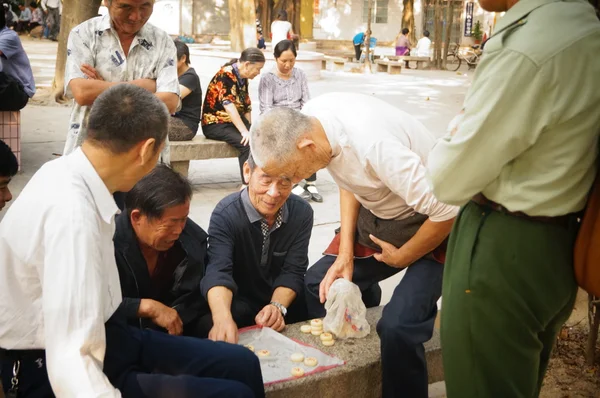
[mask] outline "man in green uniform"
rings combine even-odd
[[[429,156],[429,178],[438,199],[445,203],[463,206],[451,235],[443,285],[442,342],[447,392],[449,398],[537,397],[556,336],[571,312],[577,290],[572,268],[573,246],[578,228],[578,216],[583,209],[597,170],[598,142],[600,124],[600,23],[587,0],[480,0],[481,6],[488,11],[505,12],[484,48],[484,53],[461,113],[452,123],[449,135],[438,143]]]

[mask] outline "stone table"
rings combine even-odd
[[[381,397],[381,368],[380,341],[375,328],[377,322],[380,318],[383,307],[376,307],[367,310],[367,319],[371,327],[371,332],[367,337],[360,339],[337,340],[334,346],[330,347],[322,346],[318,337],[301,333],[300,327],[304,322],[287,326],[283,333],[287,337],[312,345],[326,353],[344,360],[347,364],[326,371],[293,380],[268,386],[266,390],[268,398],[293,398],[298,397],[341,398],[370,398]],[[441,359],[441,350],[439,342],[439,332],[435,328],[433,338],[425,345],[429,374],[429,383],[443,380],[443,371]]]

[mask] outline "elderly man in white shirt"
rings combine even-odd
[[[121,396],[150,397],[171,397],[175,390],[179,396],[217,396],[246,397],[265,396],[258,359],[244,347],[169,335],[127,326],[124,313],[117,311],[122,299],[112,240],[115,229],[114,217],[119,212],[111,195],[115,190],[127,191],[155,166],[167,134],[169,114],[162,103],[146,90],[130,85],[120,85],[106,91],[97,98],[89,117],[89,135],[81,147],[71,154],[46,164],[34,175],[0,223],[0,362],[3,387],[8,397],[117,397]]]
[[[301,112],[280,107],[267,113],[251,127],[251,149],[258,165],[271,175],[284,176],[297,182],[326,166],[340,189],[341,229],[321,260],[308,269],[305,279],[307,303],[312,317],[325,316],[323,305],[330,286],[338,278],[352,279],[365,293],[377,286],[378,282],[407,268],[406,274],[396,289],[377,326],[381,342],[384,397],[427,397],[427,371],[423,343],[431,338],[437,310],[436,303],[441,294],[443,263],[443,245],[449,233],[458,209],[437,201],[425,179],[428,154],[434,144],[434,138],[423,125],[411,116],[378,99],[369,96],[347,93],[331,93],[315,98],[306,104]],[[375,298],[369,305],[377,305],[379,297]]]
[[[90,107],[99,94],[111,86],[125,82],[139,86],[152,92],[165,103],[170,113],[174,113],[179,103],[179,86],[176,51],[173,41],[166,32],[147,23],[153,11],[154,0],[107,0],[108,14],[90,19],[75,27],[70,33],[67,46],[67,61],[65,73],[65,91],[75,99],[70,119],[64,154],[68,154],[75,150],[85,139],[87,127],[86,122]],[[168,165],[168,145],[162,159]]]

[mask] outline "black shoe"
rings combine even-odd
[[[298,184],[293,187],[292,192],[293,193],[299,196],[303,199],[307,201],[310,201],[311,197],[311,193],[307,191],[305,187],[299,184]]]
[[[319,193],[315,185],[311,184],[307,184],[305,188],[305,189],[309,194],[311,199],[316,202],[318,203],[322,203],[323,202],[323,198]]]

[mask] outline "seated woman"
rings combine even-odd
[[[169,134],[169,141],[190,141],[196,134],[199,126],[202,107],[202,92],[199,78],[194,69],[189,66],[190,62],[190,58],[189,47],[184,43],[176,39],[174,42],[177,49],[177,66],[180,88],[180,96],[182,100],[182,108],[170,119]]]
[[[207,233],[188,217],[192,193],[192,188],[187,180],[165,165],[159,165],[141,180],[125,196],[125,211],[117,216],[114,239],[115,255],[123,297],[120,309],[127,317],[130,324],[137,327],[157,329],[176,335],[198,336],[197,323],[202,315],[208,314],[208,306],[199,289],[200,281],[204,274],[207,251]]]
[[[231,60],[218,71],[209,84],[203,106],[202,125],[203,134],[207,138],[226,142],[239,151],[239,166],[242,184],[246,186],[243,173],[243,166],[250,153],[249,140],[249,131],[251,123],[251,102],[248,90],[248,82],[259,74],[265,63],[265,56],[259,48],[247,48],[241,54],[240,58]]]
[[[400,56],[409,55],[410,53],[410,41],[408,37],[409,32],[409,28],[403,28],[400,34],[397,36],[396,41],[396,56]]]
[[[287,107],[297,110],[301,110],[303,106],[310,98],[306,74],[300,69],[294,67],[297,55],[296,49],[292,41],[288,40],[282,40],[274,47],[274,55],[276,62],[276,67],[261,77],[259,88],[260,111],[261,115],[266,112],[274,108],[281,107]],[[297,184],[291,192],[307,200],[311,199],[317,202],[322,202],[323,198],[319,193],[315,185],[316,177],[316,173],[307,179],[305,186]]]

